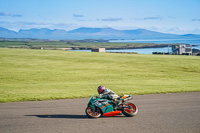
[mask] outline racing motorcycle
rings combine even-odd
[[[122,102],[120,104],[116,103],[117,102],[113,100],[109,100],[104,98],[99,98],[95,93],[90,99],[88,102],[88,103],[87,107],[85,111],[86,115],[90,118],[98,118],[102,116],[106,117],[107,116],[112,116],[121,115],[123,114],[128,117],[132,117],[136,115],[138,113],[138,109],[137,106],[130,102],[125,102],[133,98],[131,95],[125,95],[120,97],[118,100]]]

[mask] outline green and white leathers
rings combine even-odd
[[[105,97],[107,99],[113,100],[119,98],[119,96],[111,90],[107,88],[105,88],[103,92],[101,94],[100,93],[98,97],[102,98]]]
[[[125,102],[127,101],[133,98],[132,97],[131,95],[125,95],[120,97],[120,100],[123,102],[119,105],[116,105],[113,100],[108,100],[106,97],[106,95],[102,98],[96,96],[96,94],[94,94],[90,99],[88,102],[88,103],[87,107],[85,111],[87,116],[91,118],[97,118],[103,116],[109,116],[122,115],[122,113],[126,116],[131,117],[135,116],[137,114],[138,110],[138,109],[133,103]]]

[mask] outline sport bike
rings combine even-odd
[[[109,100],[104,98],[100,98],[95,95],[97,94],[94,94],[90,99],[88,102],[87,108],[86,108],[85,112],[88,117],[93,118],[98,118],[102,116],[112,116],[121,115],[123,114],[128,117],[132,117],[136,115],[138,113],[138,109],[137,106],[130,102],[125,102],[133,98],[131,95],[127,95],[121,96],[118,100],[122,102],[120,104],[117,102],[113,100]]]

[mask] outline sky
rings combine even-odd
[[[200,0],[0,0],[0,26],[8,29],[17,31],[20,29],[42,28],[57,29],[62,29],[67,31],[75,29],[82,27],[101,28],[111,28],[123,30],[146,29],[165,33],[180,34],[200,34]]]

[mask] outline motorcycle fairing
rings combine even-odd
[[[92,109],[96,109],[94,108],[97,107],[101,109],[102,114],[107,113],[113,111],[113,107],[114,106],[110,105],[111,101],[107,99],[95,98],[93,97],[96,95],[94,95],[90,98],[89,102],[89,106],[93,107],[92,108]]]
[[[122,115],[122,111],[110,111],[112,112],[104,113],[103,116],[106,117],[114,116],[118,115]]]

